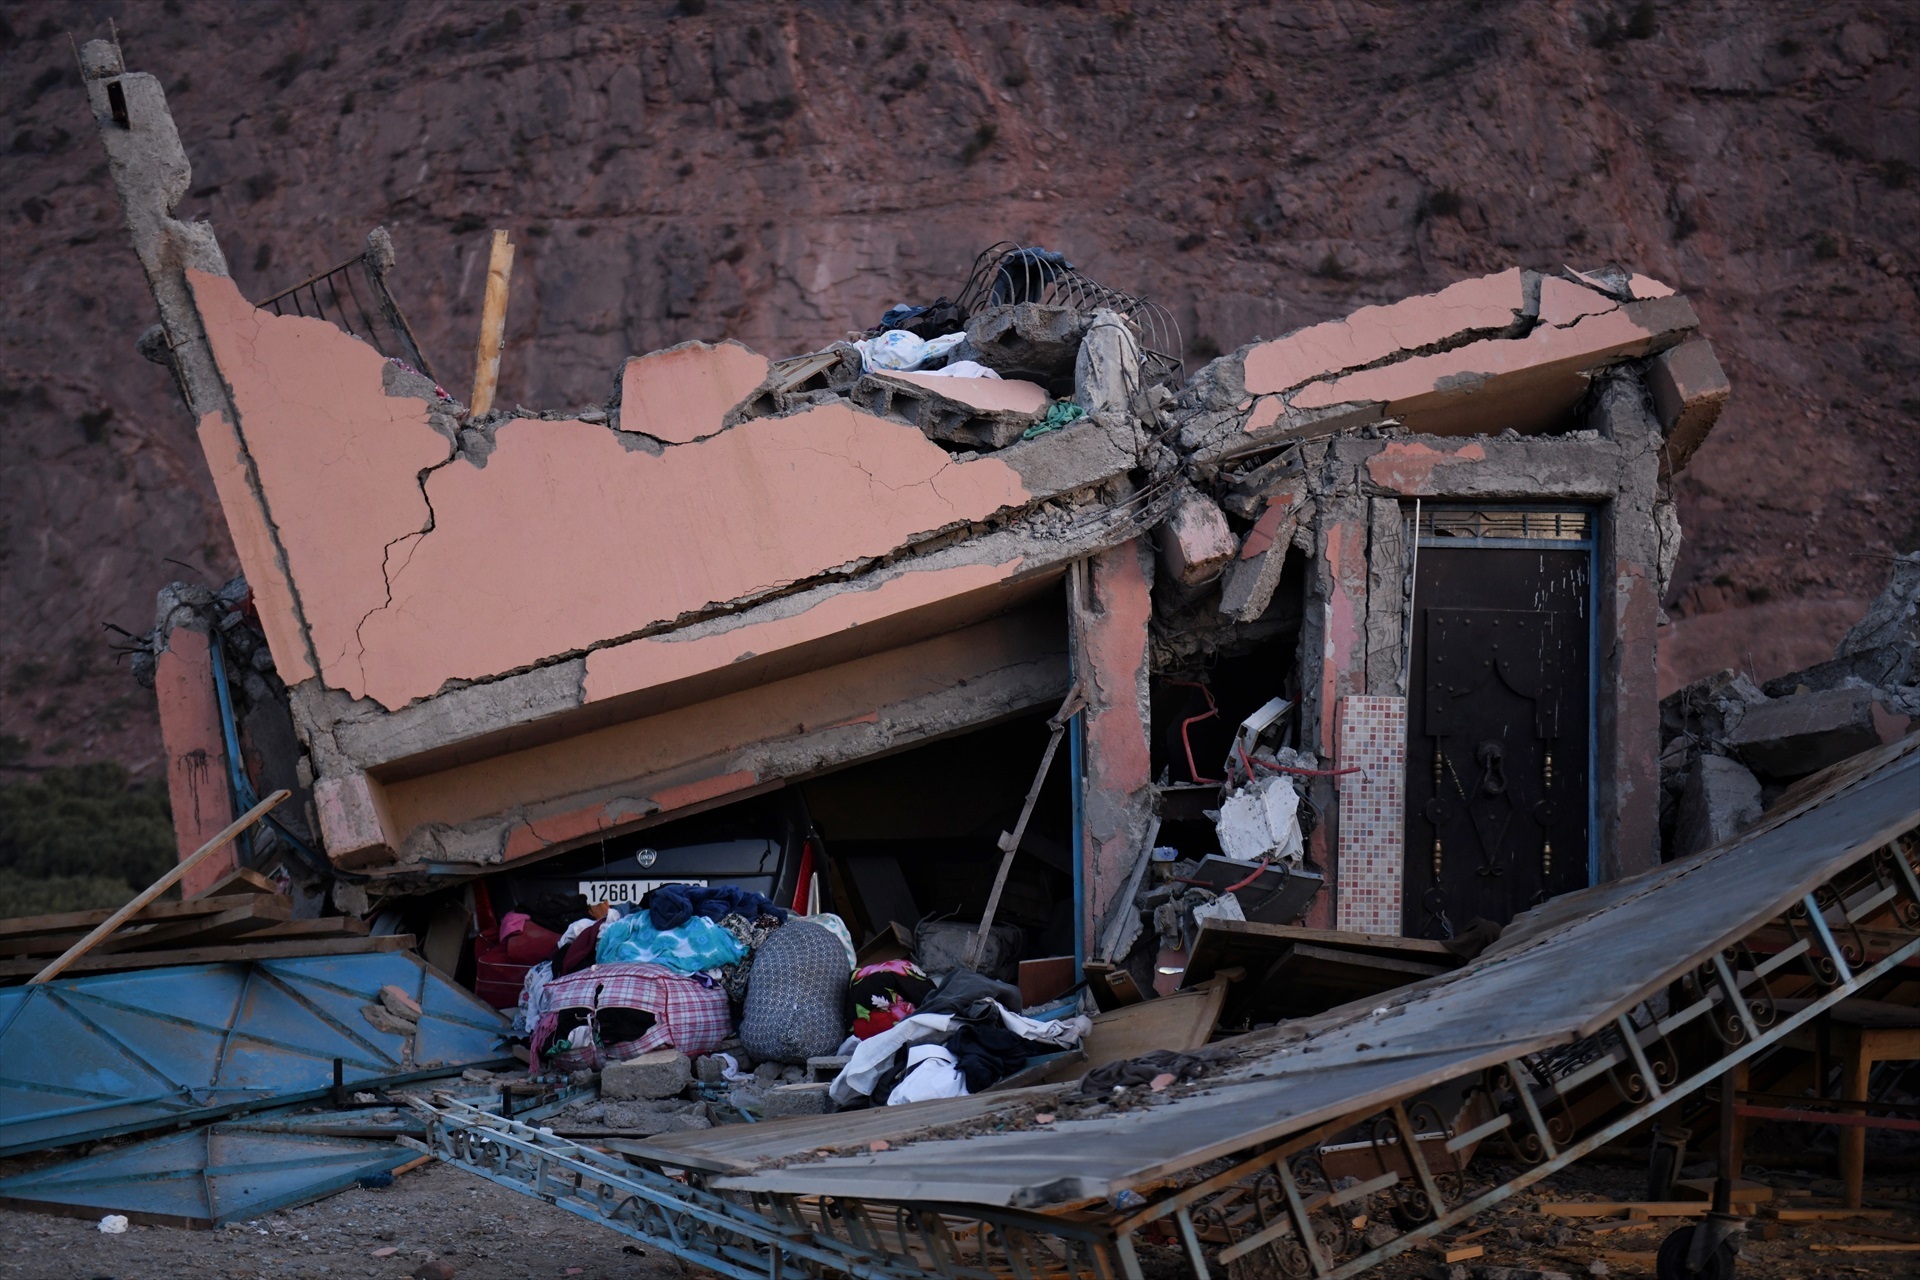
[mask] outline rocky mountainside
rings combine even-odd
[[[1662,649],[1671,679],[1734,663],[1765,677],[1822,657],[1886,576],[1887,556],[1920,542],[1920,253],[1920,79],[1914,64],[1920,9],[1850,0],[1819,6],[1746,0],[1436,0],[1432,3],[952,0],[452,2],[12,1],[0,6],[0,89],[12,127],[0,158],[0,690],[0,757],[17,766],[109,757],[150,769],[159,747],[151,700],[115,663],[107,623],[144,631],[156,588],[172,577],[220,581],[236,566],[189,421],[165,372],[134,353],[154,310],[126,239],[67,43],[119,30],[129,67],[161,77],[195,170],[183,214],[212,220],[242,291],[264,298],[356,253],[371,226],[386,224],[400,253],[394,285],[441,380],[466,394],[490,227],[510,228],[518,245],[501,398],[552,409],[605,399],[621,357],[691,338],[735,337],[775,357],[815,349],[900,302],[955,292],[979,249],[1002,238],[1061,249],[1092,278],[1163,301],[1179,319],[1189,364],[1245,342],[1504,266],[1629,264],[1690,294],[1736,388],[1730,411],[1677,487],[1687,538]],[[588,553],[645,574],[649,549],[594,547]]]

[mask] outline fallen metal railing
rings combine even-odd
[[[1765,914],[1691,948],[1685,938],[1617,1014],[1564,1041],[1450,1050],[1388,1087],[1354,1085],[1353,1101],[1287,1133],[1250,1114],[1238,1149],[1198,1148],[1182,1171],[1127,1176],[1118,1190],[1088,1198],[1114,1165],[1111,1148],[1072,1140],[1078,1126],[1094,1137],[1099,1121],[1050,1126],[1051,1156],[1061,1169],[1084,1159],[1088,1173],[1051,1184],[1044,1159],[1018,1181],[1003,1172],[1031,1159],[1033,1134],[917,1143],[868,1158],[837,1157],[740,1175],[674,1168],[665,1152],[631,1164],[466,1108],[436,1107],[424,1150],[725,1275],[779,1277],[787,1267],[861,1277],[1127,1277],[1178,1267],[1195,1277],[1272,1275],[1346,1280],[1449,1231],[1692,1096],[1920,955],[1920,815],[1908,789],[1920,769],[1920,754],[1907,748],[1836,784],[1819,804],[1847,805],[1847,789],[1867,777],[1876,789],[1859,824],[1876,832],[1836,851],[1815,881],[1790,884]],[[1490,1189],[1470,1190],[1463,1172],[1475,1146],[1499,1137],[1522,1164]],[[1274,1083],[1256,1078],[1222,1082],[1154,1110],[1176,1122],[1190,1103],[1224,1102]],[[1688,868],[1676,867],[1649,887],[1622,886],[1612,903],[1674,892],[1685,905]],[[1541,920],[1520,949],[1555,948],[1566,922]],[[1429,1002],[1448,990],[1466,996],[1462,973],[1424,985]],[[1451,1121],[1425,1099],[1439,1095],[1470,1100]],[[1775,848],[1815,806],[1770,825]],[[972,1192],[979,1185],[979,1203],[913,1188],[941,1186]],[[988,1183],[1012,1193],[1011,1208],[988,1203]]]
[[[432,380],[434,375],[385,279],[396,260],[391,240],[384,228],[376,228],[368,234],[366,251],[255,304],[278,315],[292,314],[325,320],[368,342],[384,356],[404,361]],[[372,307],[360,295],[364,287]]]

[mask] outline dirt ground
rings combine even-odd
[[[673,1260],[617,1234],[559,1209],[444,1165],[433,1164],[405,1175],[385,1190],[353,1189],[314,1203],[215,1231],[133,1226],[123,1235],[102,1235],[96,1221],[0,1209],[0,1277],[39,1280],[311,1280],[319,1277],[406,1280],[423,1262],[437,1258],[451,1265],[458,1280],[636,1280],[681,1273]],[[383,1258],[374,1255],[387,1247],[397,1251]]]
[[[404,1176],[388,1190],[352,1190],[312,1204],[213,1232],[134,1226],[124,1235],[102,1235],[93,1220],[0,1210],[0,1280],[315,1280],[321,1276],[403,1280],[431,1258],[450,1264],[457,1280],[644,1280],[681,1272],[674,1260],[561,1210],[444,1166],[431,1165]],[[1537,1211],[1543,1201],[1641,1198],[1644,1173],[1627,1162],[1590,1162],[1561,1173],[1451,1234],[1473,1236],[1485,1252],[1456,1272],[1452,1280],[1472,1280],[1480,1268],[1505,1267],[1582,1279],[1602,1274],[1626,1280],[1654,1277],[1654,1252],[1675,1223],[1657,1221],[1625,1228],[1596,1228],[1593,1221],[1550,1217]],[[1870,1180],[1867,1199],[1878,1215],[1854,1220],[1854,1225],[1913,1237],[1912,1245],[1847,1231],[1842,1224],[1775,1224],[1777,1239],[1747,1238],[1737,1270],[1741,1280],[1895,1280],[1920,1275],[1920,1175],[1891,1175]],[[1806,1207],[1837,1203],[1839,1185],[1821,1174],[1749,1168],[1748,1175],[1776,1187],[1779,1204]],[[1383,1280],[1449,1276],[1437,1256],[1422,1251],[1379,1269]],[[1496,1165],[1476,1167],[1475,1183],[1503,1176]]]

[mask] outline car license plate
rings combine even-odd
[[[652,889],[669,884],[682,884],[704,887],[707,882],[702,879],[655,880],[651,879],[624,879],[620,880],[582,880],[577,891],[590,903],[607,903],[619,905],[636,904]]]

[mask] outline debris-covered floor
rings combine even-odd
[[[635,1280],[682,1273],[677,1264],[572,1215],[448,1168],[427,1166],[380,1190],[355,1189],[317,1203],[210,1233],[133,1225],[125,1235],[102,1235],[94,1222],[0,1209],[0,1237],[14,1246],[0,1255],[0,1274],[35,1280],[295,1280],[331,1277],[407,1280],[429,1262],[442,1262],[458,1280]],[[1655,1252],[1671,1221],[1622,1222],[1626,1212],[1576,1218],[1542,1211],[1543,1205],[1636,1200],[1644,1190],[1644,1167],[1626,1159],[1591,1161],[1559,1174],[1456,1237],[1455,1249],[1478,1245],[1483,1252],[1455,1273],[1432,1253],[1393,1260],[1376,1273],[1388,1280],[1449,1276],[1498,1280],[1546,1280],[1540,1273],[1651,1279]],[[1878,1177],[1870,1183],[1868,1214],[1787,1222],[1763,1217],[1742,1247],[1739,1275],[1757,1280],[1829,1280],[1912,1277],[1920,1267],[1920,1204],[1914,1172]],[[1830,1176],[1769,1169],[1759,1175],[1783,1190],[1778,1206],[1802,1217],[1837,1200],[1839,1186]],[[1499,1170],[1491,1164],[1475,1174],[1490,1180]]]

